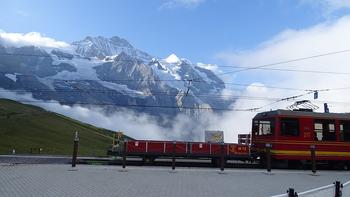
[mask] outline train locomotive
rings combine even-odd
[[[264,164],[267,152],[267,149],[274,164],[279,165],[296,166],[308,163],[311,159],[310,149],[314,148],[316,161],[326,163],[330,165],[339,165],[345,168],[350,168],[350,113],[322,113],[305,110],[282,110],[280,109],[256,114],[252,121],[252,130],[250,134],[238,134],[238,143],[222,143],[200,142],[174,141],[134,140],[130,140],[114,143],[113,147],[109,149],[108,154],[113,155],[119,155],[123,152],[129,156],[141,157],[146,161],[151,162],[158,158],[167,157],[174,155],[178,158],[204,158],[211,159],[213,164],[219,165],[222,154],[225,160],[237,160],[253,162]]]

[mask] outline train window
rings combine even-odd
[[[272,120],[255,120],[254,123],[255,131],[256,135],[270,135],[272,134],[274,129],[274,125]]]
[[[349,143],[350,139],[350,122],[342,122],[340,125],[340,140],[343,141],[348,141]]]
[[[335,125],[334,121],[330,120],[316,120],[314,124],[315,138],[315,140],[320,141],[334,141],[336,140]]]
[[[315,130],[315,140],[320,141],[323,139],[323,125],[320,123],[316,123],[314,124]]]
[[[299,131],[299,121],[298,119],[284,118],[282,119],[281,120],[281,135],[284,136],[299,136],[300,132]]]

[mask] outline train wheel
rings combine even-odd
[[[212,158],[211,161],[212,166],[215,167],[220,167],[221,165],[221,158]],[[224,166],[226,166],[227,161],[228,160],[224,159]]]
[[[216,162],[218,162],[216,158],[211,158],[211,166],[214,167],[218,167],[218,163]]]
[[[288,164],[287,164],[289,169],[296,169],[301,170],[303,169],[303,165],[301,161],[297,160],[288,160]]]
[[[334,161],[329,161],[328,164],[328,168],[332,170],[348,170],[348,166],[346,162]]]
[[[153,165],[155,160],[155,158],[151,157],[143,157],[143,164],[146,165]]]

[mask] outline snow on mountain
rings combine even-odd
[[[116,36],[110,38],[106,38],[101,36],[96,37],[92,37],[88,36],[84,40],[73,42],[72,45],[76,47],[76,52],[84,57],[97,57],[101,59],[105,58],[107,56],[112,56],[119,55],[122,51],[130,56],[144,60],[150,60],[151,56],[146,53],[135,48],[126,40],[118,37]]]
[[[9,46],[0,44],[0,52],[14,53],[10,56],[5,56],[0,59],[0,87],[13,90],[20,89],[33,93],[34,98],[45,100],[56,100],[60,102],[78,103],[76,102],[97,103],[106,102],[120,106],[132,104],[137,105],[184,106],[191,107],[206,106],[223,108],[231,104],[217,97],[202,97],[203,94],[221,92],[225,87],[222,80],[209,69],[192,64],[189,60],[180,58],[173,54],[163,59],[158,59],[134,47],[126,40],[118,37],[106,38],[99,36],[97,37],[87,37],[83,40],[74,42],[70,45],[62,48],[57,47],[50,50],[45,46]],[[173,110],[147,109],[140,108],[139,110],[158,116],[162,113],[175,114],[182,110],[175,108]],[[113,105],[105,107],[112,111],[116,109]],[[23,56],[14,54],[32,54],[34,56]],[[192,78],[197,80],[191,83]],[[189,90],[188,94],[183,94]]]
[[[9,78],[15,82],[17,81],[17,79],[16,74],[5,74],[5,76]]]
[[[175,64],[180,62],[180,59],[174,54],[169,55],[166,59],[165,57],[164,61],[170,64]]]

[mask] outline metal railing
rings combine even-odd
[[[350,181],[347,182],[343,184],[339,184],[341,183],[337,181],[332,184],[313,189],[299,193],[295,192],[293,188],[288,188],[290,189],[286,192],[288,193],[272,196],[273,197],[346,197],[350,196]]]
[[[343,184],[342,193],[344,197],[349,196],[350,196],[350,181],[347,182]]]

